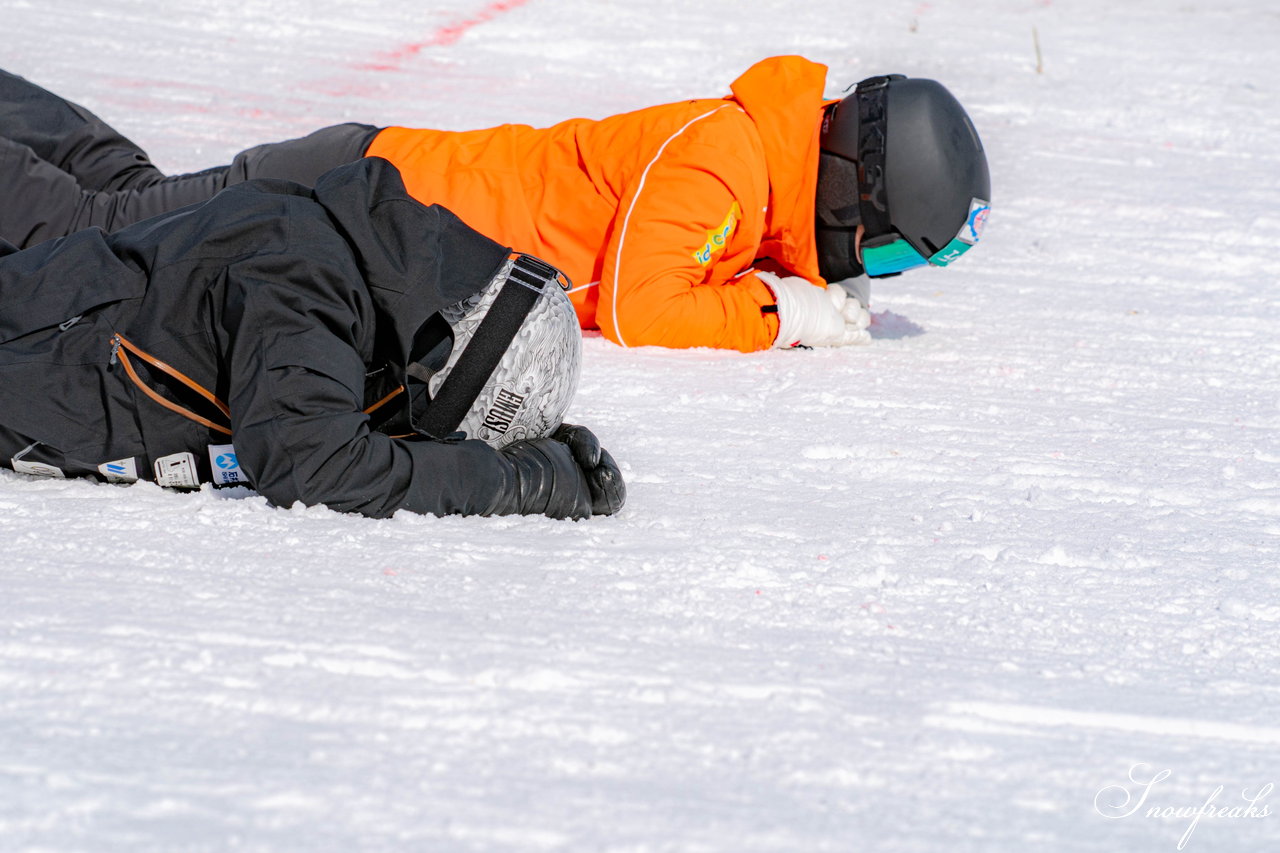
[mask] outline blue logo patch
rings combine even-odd
[[[238,458],[233,445],[229,444],[208,446],[208,456],[215,485],[245,484],[246,480],[239,466]]]

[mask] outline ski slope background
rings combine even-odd
[[[829,95],[868,75],[893,71],[943,80],[970,109],[992,161],[994,214],[982,245],[954,267],[876,283],[872,345],[839,351],[736,353],[619,348],[592,336],[572,419],[593,426],[627,471],[631,499],[619,517],[574,524],[541,519],[353,518],[318,509],[276,509],[245,489],[196,494],[0,475],[0,850],[1134,851],[1274,849],[1280,834],[1280,757],[1280,108],[1280,14],[1269,0],[973,0],[969,2],[465,0],[227,0],[0,0],[0,64],[99,112],[174,172],[223,163],[241,148],[349,120],[466,129],[515,120],[538,125],[726,91],[733,78],[762,56],[798,52],[831,66]],[[1227,812],[1192,820],[1204,803]]]

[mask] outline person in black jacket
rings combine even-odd
[[[426,207],[408,196],[397,171],[387,162],[370,158],[329,172],[311,188],[279,181],[250,181],[225,190],[208,202],[153,218],[110,235],[94,227],[23,251],[0,247],[0,458],[18,472],[124,481],[142,479],[185,488],[207,481],[247,482],[277,506],[303,502],[381,518],[402,509],[431,514],[538,514],[571,519],[616,512],[626,499],[620,469],[587,428],[564,425],[549,437],[518,441],[499,450],[480,440],[416,434],[417,414],[410,409],[387,421],[410,425],[407,437],[370,414],[378,401],[411,384],[441,311],[485,289],[511,252],[474,231],[442,207]],[[402,401],[423,400],[422,394],[400,394]]]

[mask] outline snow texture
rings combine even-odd
[[[0,475],[0,850],[862,851],[1264,851],[1280,840],[1280,634],[1280,153],[1280,16],[1271,0],[971,0],[965,3],[745,0],[438,0],[408,3],[385,0],[0,0],[0,63],[99,112],[177,172],[224,162],[238,149],[346,120],[458,128],[603,115],[690,96],[719,95],[755,59],[798,52],[831,66],[829,95],[870,74],[895,71],[943,80],[968,107],[989,148],[995,209],[983,244],[951,269],[913,272],[874,286],[872,345],[842,350],[752,354],[621,348],[589,336],[580,391],[569,417],[597,430],[627,472],[631,499],[621,516],[582,523],[399,516],[378,522],[317,509],[275,508],[247,489],[190,493]]]

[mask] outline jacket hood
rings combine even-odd
[[[508,249],[468,227],[450,211],[437,205],[425,206],[408,195],[397,168],[380,158],[366,158],[331,171],[317,181],[313,196],[326,211],[353,250],[376,309],[379,348],[390,357],[403,382],[406,366],[424,354],[415,351],[415,337],[441,309],[475,295],[490,283],[510,253]]]
[[[770,204],[761,254],[775,259],[792,272],[814,281],[821,281],[814,228],[821,111],[827,67],[798,56],[780,56],[763,60],[750,67],[731,86],[732,95],[756,125],[763,144],[770,182]]]

